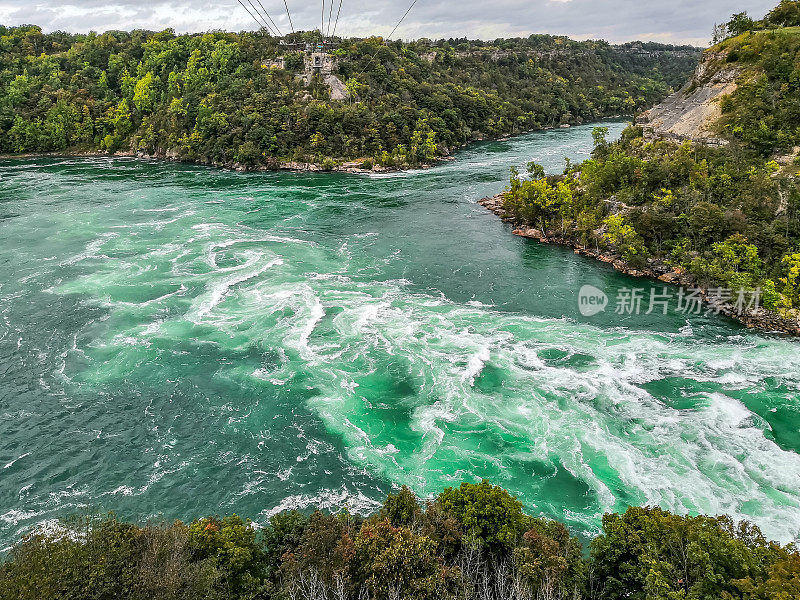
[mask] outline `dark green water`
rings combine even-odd
[[[112,509],[131,519],[159,515],[188,519],[205,514],[238,512],[264,522],[276,509],[316,506],[369,510],[397,483],[428,496],[463,480],[486,477],[518,494],[531,512],[563,519],[585,533],[596,532],[601,513],[647,502],[682,512],[726,513],[751,519],[782,541],[800,538],[800,358],[797,342],[748,333],[734,323],[713,316],[579,316],[576,291],[587,283],[613,294],[637,282],[565,250],[519,239],[474,201],[503,188],[509,168],[535,158],[554,171],[588,155],[590,125],[472,147],[436,170],[378,177],[332,175],[248,174],[122,159],[7,161],[0,168],[0,549],[25,529],[69,513]]]

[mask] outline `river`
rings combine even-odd
[[[0,161],[0,550],[25,530],[65,515],[111,510],[127,518],[183,518],[237,512],[262,524],[278,509],[316,507],[370,511],[399,483],[427,497],[460,482],[487,478],[517,494],[531,513],[561,519],[585,536],[597,533],[602,513],[645,503],[687,513],[727,514],[757,522],[770,537],[786,542],[800,539],[800,358],[796,341],[754,333],[714,314],[615,314],[612,300],[640,282],[560,248],[518,238],[475,200],[503,189],[510,169],[534,158],[552,172],[589,156],[592,125],[471,146],[433,170],[376,176],[230,172],[195,166],[112,158]],[[580,315],[577,291],[586,284],[605,292],[613,306],[594,316]],[[625,125],[611,122],[612,136]]]

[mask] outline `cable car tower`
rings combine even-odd
[[[259,27],[278,39],[279,44],[284,48],[304,52],[306,61],[306,68],[303,77],[307,85],[316,74],[326,79],[335,79],[341,88],[339,95],[343,94],[344,86],[333,74],[336,66],[336,59],[329,53],[340,45],[334,41],[342,10],[343,0],[338,0],[335,19],[333,18],[334,10],[337,0],[321,0],[321,17],[318,40],[314,42],[298,42],[294,40],[287,41],[277,24],[263,5],[262,0],[237,0]],[[403,22],[419,0],[413,0],[407,11],[403,15],[386,40],[391,38]],[[296,34],[287,0],[283,0],[285,10],[292,35]],[[367,68],[373,63],[378,54],[377,50],[371,57]]]

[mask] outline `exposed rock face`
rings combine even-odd
[[[638,116],[636,122],[644,127],[645,139],[665,138],[680,141],[690,140],[698,143],[721,146],[727,145],[728,141],[720,138],[714,128],[715,123],[722,117],[720,102],[723,97],[734,92],[737,88],[737,80],[741,71],[735,67],[719,65],[724,57],[717,54],[706,54],[691,81],[682,89],[668,98],[662,103]]]
[[[347,99],[348,95],[347,89],[343,82],[335,75],[329,73],[324,79],[331,91],[331,100],[340,101]]]

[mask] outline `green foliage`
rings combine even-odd
[[[82,150],[143,151],[155,156],[170,154],[188,160],[255,167],[286,160],[335,164],[348,160],[370,160],[390,167],[428,163],[470,141],[639,110],[664,97],[690,74],[699,55],[696,48],[648,45],[649,55],[631,48],[545,36],[482,43],[465,40],[384,44],[383,39],[341,40],[335,55],[339,80],[346,82],[347,101],[332,101],[326,83],[315,75],[307,84],[295,74],[304,70],[305,53],[286,50],[271,36],[260,33],[212,33],[176,36],[172,31],[71,35],[60,32],[49,34],[29,27],[3,28],[0,43],[0,153]],[[296,33],[289,38],[296,43],[311,42],[314,35]],[[285,68],[267,68],[281,61]]]
[[[755,28],[756,24],[754,20],[747,15],[746,11],[732,15],[726,26],[730,35],[734,36],[738,36]]]
[[[32,533],[17,544],[6,561],[0,564],[0,588],[4,600],[82,600],[88,598],[113,600],[127,598],[138,600],[157,598],[165,600],[191,600],[195,598],[223,598],[212,590],[223,589],[221,575],[210,561],[197,560],[189,545],[187,528],[181,524],[140,527],[121,522],[112,515],[106,518],[69,520],[55,531],[48,533]]]
[[[365,520],[344,511],[336,515],[290,511],[274,515],[262,533],[240,516],[203,518],[186,525],[180,522],[139,526],[122,522],[114,517],[69,520],[54,529],[25,536],[0,563],[0,596],[5,600],[288,600],[294,599],[463,600],[470,598],[543,598],[579,600],[795,600],[800,586],[800,553],[767,541],[756,527],[724,518],[678,516],[657,508],[631,508],[625,513],[604,516],[602,533],[591,544],[589,554],[562,523],[525,515],[519,502],[502,489],[484,482],[448,489],[423,508],[407,487],[388,497],[381,511]]]
[[[800,26],[800,1],[796,0],[781,0],[780,4],[767,15],[765,19],[765,25],[772,27],[793,27]]]
[[[365,524],[360,530],[355,542],[355,560],[358,579],[366,584],[372,598],[383,600],[398,598],[413,600],[436,600],[455,596],[459,586],[458,570],[454,568],[447,568],[437,553],[436,543],[427,537],[417,534],[404,527],[395,527],[385,518],[374,524]]]
[[[609,132],[609,127],[595,127],[592,131],[592,135],[594,146],[594,156],[601,156],[606,154],[608,147],[607,136]]]
[[[634,228],[627,224],[623,216],[618,214],[608,216],[604,221],[607,230],[604,236],[607,241],[618,248],[623,259],[634,266],[642,266],[647,254],[643,239]]]
[[[293,52],[285,55],[284,60],[284,65],[286,70],[293,72],[303,71],[305,61],[305,57],[303,53],[297,52]]]
[[[271,517],[269,525],[265,530],[263,539],[266,550],[266,560],[270,575],[276,583],[279,576],[278,569],[284,557],[289,557],[296,553],[298,548],[302,542],[309,521],[308,517],[297,511],[286,511],[275,515]]]
[[[591,543],[591,563],[594,576],[606,584],[600,596],[601,600],[676,600],[680,598],[715,600],[722,598],[748,598],[740,592],[755,581],[763,583],[768,579],[770,567],[790,556],[789,550],[766,541],[757,528],[745,523],[737,526],[727,518],[693,517],[677,516],[657,508],[632,508],[622,515],[610,514],[603,517],[603,532]]]
[[[594,130],[595,148],[591,159],[579,165],[569,165],[564,175],[545,177],[543,170],[536,168],[533,181],[526,181],[513,169],[503,208],[515,222],[539,228],[547,236],[558,230],[560,237],[598,248],[607,247],[633,268],[640,269],[653,262],[688,272],[699,285],[737,290],[761,288],[763,305],[791,317],[800,305],[797,258],[800,247],[800,196],[794,171],[782,167],[764,151],[793,141],[800,130],[800,94],[786,92],[796,84],[794,71],[781,71],[775,65],[799,60],[800,35],[788,33],[783,42],[774,42],[772,34],[760,33],[747,38],[753,44],[767,44],[749,49],[756,66],[768,60],[776,78],[764,90],[784,90],[750,102],[748,85],[762,85],[765,75],[740,85],[744,100],[734,95],[723,121],[751,122],[755,113],[772,124],[761,139],[752,127],[725,148],[662,139],[646,141],[641,128],[628,127],[617,142],[606,143],[603,128]],[[745,47],[743,40],[733,39],[725,47]],[[776,57],[771,44],[790,52]],[[788,115],[773,116],[785,109]]]
[[[748,243],[747,238],[740,234],[735,234],[724,241],[713,244],[714,267],[713,276],[714,280],[725,284],[734,289],[754,287],[759,278],[762,266],[762,262],[758,254],[758,247]]]
[[[778,279],[782,287],[781,291],[783,295],[786,308],[796,308],[800,307],[800,253],[796,253],[790,255],[784,256],[781,262],[781,267],[783,276]]]
[[[345,583],[349,588],[355,585],[351,578],[353,569],[352,563],[355,552],[355,539],[360,523],[360,519],[353,519],[346,511],[338,515],[328,515],[316,510],[310,517],[296,546],[289,551],[280,555],[279,571],[284,580],[299,580],[304,574],[312,572],[317,575],[324,584],[332,588],[339,582]]]
[[[532,162],[529,166],[529,171],[534,177],[541,176],[541,178],[530,180],[520,180],[516,174],[512,174],[511,188],[504,201],[504,209],[517,219],[537,227],[546,235],[559,219],[563,229],[566,222],[573,214],[573,193],[574,181],[569,178],[563,178],[553,183],[544,177],[544,168]]]
[[[520,545],[514,551],[514,557],[521,575],[525,579],[529,589],[538,593],[538,597],[573,598],[581,596],[585,589],[587,581],[586,565],[581,544],[574,538],[563,524],[543,519],[532,519]]]
[[[760,32],[731,39],[721,45],[720,49],[727,52],[728,60],[736,62],[741,71],[738,87],[731,95],[724,97],[721,103],[723,117],[718,126],[722,135],[766,156],[777,150],[785,150],[800,143],[800,83],[798,66],[800,59],[800,36],[796,30],[776,30]]]
[[[152,72],[146,72],[148,73],[137,82],[134,88],[133,102],[137,110],[143,114],[148,114],[152,112],[155,102],[154,80]]]
[[[435,501],[446,512],[453,516],[463,529],[466,539],[488,549],[491,553],[498,554],[510,551],[524,531],[525,523],[521,502],[501,488],[484,480],[478,484],[462,483],[459,488],[446,488]]]
[[[210,560],[222,575],[232,595],[240,595],[257,592],[261,586],[261,575],[264,559],[263,548],[250,521],[246,521],[235,515],[222,518],[212,517],[201,519],[192,523],[188,529],[189,544],[198,560]]]
[[[403,486],[397,494],[389,494],[380,512],[381,516],[387,519],[394,527],[403,526],[410,527],[420,520],[422,516],[422,510],[415,495],[407,486]]]

